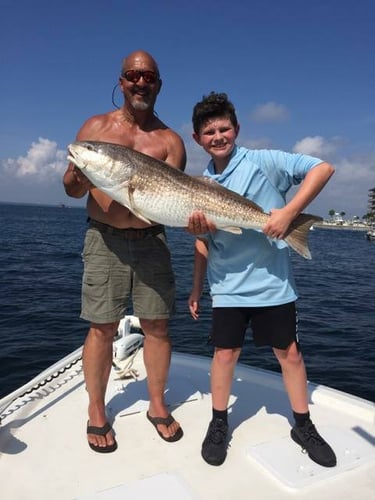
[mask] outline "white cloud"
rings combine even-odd
[[[294,145],[293,150],[296,153],[301,153],[319,157],[325,159],[332,156],[337,149],[338,145],[338,139],[336,138],[331,141],[329,141],[324,138],[320,136],[316,136],[312,137],[306,137],[299,141]]]
[[[22,178],[26,177],[31,178],[38,182],[46,182],[58,177],[60,179],[67,166],[66,151],[58,149],[56,142],[43,138],[39,138],[37,142],[33,142],[26,156],[20,156],[15,159],[9,158],[1,162],[1,173],[12,178]]]
[[[289,112],[285,106],[271,101],[262,105],[260,105],[252,112],[250,116],[254,121],[261,122],[279,122],[287,120],[289,116]]]

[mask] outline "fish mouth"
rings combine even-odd
[[[68,151],[67,159],[73,162],[74,162],[75,158],[75,156],[74,152],[71,147],[71,145],[68,145],[67,149]]]
[[[85,166],[84,162],[81,161],[78,154],[73,150],[73,145],[70,144],[67,149],[68,149],[68,151],[67,160],[69,161],[75,165],[80,168],[82,168]]]

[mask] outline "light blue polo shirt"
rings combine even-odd
[[[291,266],[289,246],[281,240],[271,240],[260,231],[245,228],[240,236],[221,230],[207,236],[209,247],[207,274],[214,307],[258,307],[284,304],[296,300],[297,292]],[[212,159],[203,174],[213,179],[223,186],[242,195],[258,204],[265,212],[285,206],[287,192],[294,185],[301,183],[308,171],[323,161],[307,155],[287,153],[275,150],[250,150],[246,148],[235,146],[229,164],[221,174],[216,174]]]

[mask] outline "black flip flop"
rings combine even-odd
[[[175,442],[181,439],[183,435],[183,431],[181,427],[179,427],[173,436],[167,437],[163,436],[163,434],[157,429],[157,425],[161,424],[167,426],[167,427],[171,425],[175,420],[171,414],[164,418],[162,417],[151,417],[148,412],[146,414],[147,418],[154,426],[157,431],[157,432],[162,439],[168,442]]]
[[[87,434],[92,434],[101,436],[105,436],[112,428],[110,424],[106,422],[103,427],[91,426],[90,427],[89,422],[87,422]],[[109,453],[115,451],[117,448],[117,443],[115,439],[113,444],[105,446],[98,446],[93,444],[89,442],[88,443],[91,449],[97,452],[102,453]]]

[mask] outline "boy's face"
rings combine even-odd
[[[214,159],[222,159],[228,157],[232,152],[239,130],[239,125],[235,128],[229,118],[223,117],[216,117],[208,120],[201,128],[198,134],[194,133],[193,137],[198,144],[203,147],[206,152]]]

